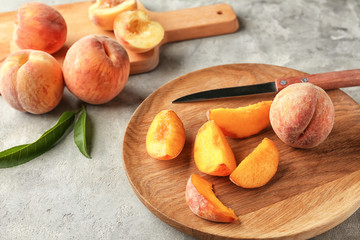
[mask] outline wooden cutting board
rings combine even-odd
[[[280,151],[280,161],[277,173],[267,185],[257,189],[244,189],[235,185],[226,177],[214,177],[199,172],[193,161],[193,146],[196,134],[201,125],[206,122],[206,111],[211,108],[245,106],[266,100],[272,100],[276,94],[267,94],[204,102],[172,104],[171,101],[186,94],[209,89],[269,82],[275,79],[306,74],[299,71],[278,66],[255,64],[233,64],[203,69],[180,77],[167,83],[148,97],[138,108],[131,118],[125,133],[123,147],[123,164],[133,190],[146,207],[159,218],[176,229],[201,239],[304,239],[313,237],[330,229],[342,222],[360,207],[360,106],[340,89],[327,91],[335,106],[336,115],[333,130],[325,142],[313,149],[295,149],[286,145],[279,140],[270,126],[257,135],[244,139],[228,139],[238,163],[244,158],[266,137],[274,141]],[[145,141],[147,130],[154,116],[163,109],[173,109],[183,122],[186,132],[186,142],[182,152],[175,160],[165,161],[152,159],[146,152]],[[239,221],[231,224],[213,223],[198,217],[191,212],[185,202],[185,186],[189,176],[195,172],[214,183],[214,192],[224,204],[233,209],[239,217]]]
[[[231,6],[227,4],[219,4],[186,9],[182,9],[165,12],[153,12],[148,10],[142,5],[140,1],[137,1],[138,8],[146,11],[152,20],[159,22],[163,27],[165,31],[164,39],[159,46],[148,52],[144,53],[135,53],[128,51],[131,66],[130,70],[132,74],[147,72],[152,70],[159,64],[159,47],[166,43],[198,38],[224,34],[235,32],[239,26],[237,18]],[[94,34],[105,35],[115,39],[113,31],[106,31],[102,30],[96,26],[89,20],[88,13],[88,9],[92,2],[88,1],[54,6],[63,16],[67,24],[68,30],[67,39],[62,49],[52,55],[61,63],[61,65],[69,47],[79,39],[89,34]],[[0,13],[0,62],[11,53],[20,50],[12,40],[12,35],[14,28],[14,21],[16,12]]]

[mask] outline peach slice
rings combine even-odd
[[[201,172],[216,176],[228,176],[233,172],[236,167],[236,162],[235,157],[231,148],[226,138],[219,127],[216,125],[215,121],[211,120],[201,126],[196,136],[194,147],[194,159],[197,167]]]
[[[267,127],[270,123],[269,117],[269,113],[272,101],[264,101],[244,107],[234,108],[220,108],[212,109],[208,111],[208,120],[214,120],[215,122],[221,129],[226,136],[233,138],[245,138],[258,133]]]
[[[51,54],[61,49],[65,42],[67,37],[67,25],[62,15],[54,8],[45,4],[37,2],[31,2],[22,5],[18,8],[15,21],[15,28],[13,34],[14,43],[21,49],[31,49],[44,51]]]
[[[163,110],[156,115],[151,124],[148,130],[146,138],[146,148],[149,155],[154,158],[161,160],[168,160],[173,159],[179,155],[183,148],[185,143],[185,130],[182,122],[175,112],[171,110]]]
[[[122,12],[130,10],[133,10],[137,8],[136,0],[96,0],[96,2],[92,4],[89,8],[89,17],[92,22],[97,26],[103,29],[104,30],[108,30],[112,31],[113,29],[114,21],[117,15]]]
[[[161,42],[164,37],[164,30],[160,23],[151,20],[147,13],[141,10],[137,10],[133,11],[129,11],[123,12],[117,16],[114,22],[114,31],[116,39],[127,49],[131,50],[132,52],[141,53],[149,51],[157,46]]]
[[[208,181],[196,174],[192,174],[189,178],[187,182],[185,194],[187,204],[193,213],[200,217],[210,221],[219,222],[234,222],[238,219],[233,210],[225,206],[215,195],[212,189],[212,183]]]
[[[268,183],[275,174],[277,170],[279,161],[279,153],[277,148],[275,144],[268,138],[264,138],[262,142],[255,148],[253,152],[248,155],[237,167],[230,176],[230,180],[237,185],[246,188],[255,188],[260,187]]]

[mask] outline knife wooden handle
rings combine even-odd
[[[331,72],[315,74],[311,75],[299,76],[275,80],[277,91],[279,91],[291,84],[304,82],[308,82],[318,86],[324,89],[324,90],[340,88],[356,86],[360,86],[360,69],[353,69],[355,70],[350,70]]]

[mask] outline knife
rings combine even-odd
[[[288,86],[295,83],[309,82],[322,88],[325,90],[348,87],[356,86],[360,86],[360,69],[354,69],[352,70],[348,70],[331,72],[314,74],[310,75],[290,77],[277,79],[273,82],[268,82],[259,84],[242,86],[225,88],[215,89],[206,91],[198,92],[189,95],[183,96],[171,102],[173,103],[178,103],[200,101],[213,99],[233,97],[256,94],[267,93],[276,93]]]

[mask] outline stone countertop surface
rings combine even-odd
[[[322,0],[318,1],[306,0],[200,0],[196,1],[176,0],[142,0],[143,4],[152,11],[164,11],[201,6],[219,3],[228,3],[233,7],[240,22],[240,28],[237,33],[167,44],[160,48],[160,64],[154,71],[131,76],[125,88],[116,99],[102,106],[88,106],[88,114],[94,127],[93,136],[92,159],[87,159],[80,154],[70,135],[50,151],[27,163],[13,168],[0,169],[0,239],[140,239],[195,239],[174,229],[152,214],[137,198],[128,181],[122,163],[122,142],[127,124],[134,111],[147,96],[167,82],[189,72],[217,65],[236,63],[260,63],[284,66],[309,73],[316,73],[359,68],[360,50],[360,2],[356,0]],[[15,111],[0,97],[0,149],[5,149],[19,144],[33,141],[52,125],[63,111],[78,107],[80,102],[68,94],[58,107],[50,113],[36,116]],[[351,239],[360,239],[360,209],[344,222],[330,230],[314,238],[318,240]],[[0,0],[0,12],[14,11],[26,0],[16,0],[10,1]],[[360,87],[342,89],[360,104]],[[71,0],[40,0],[42,2],[53,5],[75,2]]]

